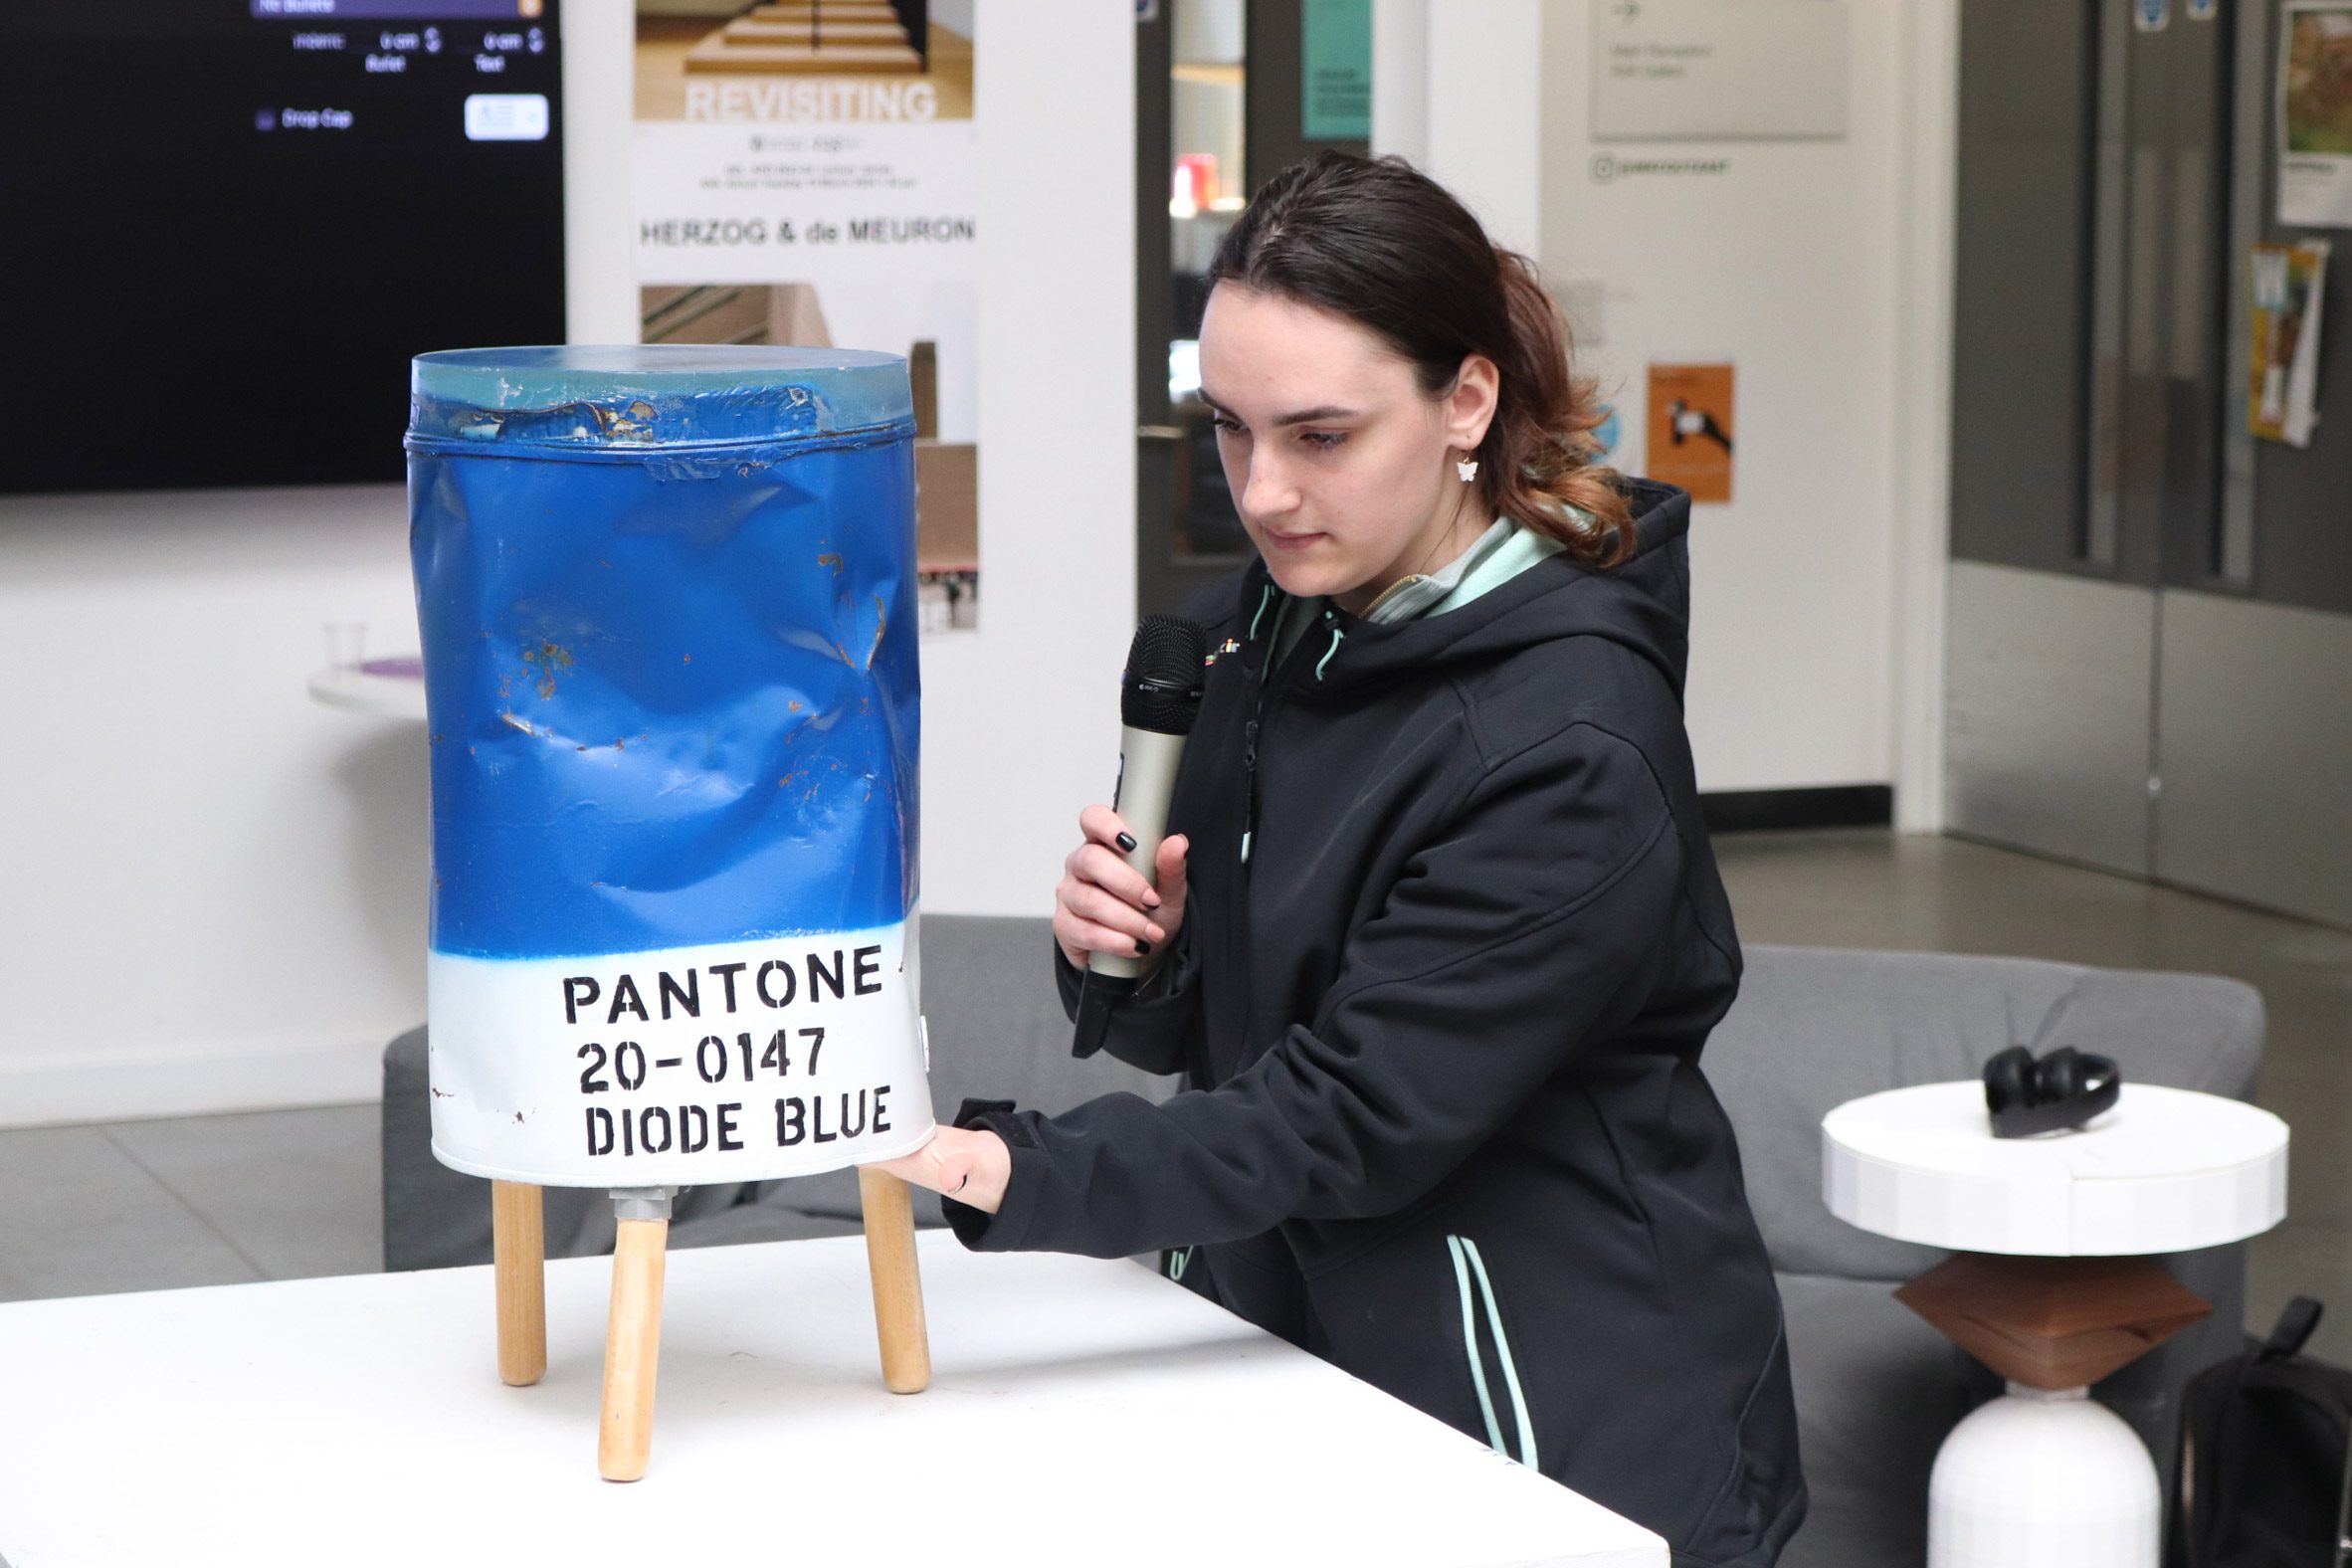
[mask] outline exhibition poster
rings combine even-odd
[[[1728,503],[1732,500],[1735,368],[1730,364],[1653,364],[1649,368],[1649,401],[1647,471],[1651,478],[1686,490],[1694,503]]]
[[[2253,319],[2249,419],[2254,436],[2307,448],[2316,419],[2316,382],[2324,273],[2330,247],[2326,241],[2286,245],[2258,244],[2253,247],[2250,271]]]
[[[2278,85],[2278,222],[2285,225],[2352,227],[2352,4],[2342,0],[2288,0],[2282,19]]]
[[[635,250],[644,341],[773,343],[882,350],[907,356],[915,394],[924,628],[973,624],[977,601],[977,350],[978,143],[974,86],[976,0],[636,0],[634,168]]]

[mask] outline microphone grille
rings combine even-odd
[[[1174,735],[1189,735],[1201,701],[1208,637],[1205,627],[1180,617],[1153,614],[1143,619],[1131,644],[1121,685],[1121,722],[1127,727]]]

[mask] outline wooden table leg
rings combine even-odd
[[[633,1481],[642,1477],[648,1465],[658,1369],[668,1220],[622,1218],[618,1224],[604,1374],[598,1457],[600,1473],[607,1480]]]
[[[931,1367],[916,1251],[910,1188],[903,1180],[877,1169],[860,1168],[859,1179],[884,1384],[893,1393],[909,1394],[924,1391],[930,1381]]]
[[[491,1189],[497,1363],[499,1376],[506,1385],[520,1387],[536,1383],[546,1369],[544,1274],[543,1199],[539,1185],[492,1180]]]

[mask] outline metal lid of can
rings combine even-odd
[[[518,448],[612,454],[648,448],[701,447],[868,434],[882,437],[912,433],[912,402],[905,360],[896,354],[851,349],[705,344],[558,345],[449,350],[418,355],[412,360],[411,448]]]

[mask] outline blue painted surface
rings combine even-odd
[[[783,934],[869,929],[901,921],[915,899],[918,728],[913,464],[903,362],[793,365],[794,350],[749,350],[712,373],[727,349],[479,350],[526,357],[513,369],[419,360],[409,449],[412,536],[432,737],[433,950],[496,958],[625,953]]]

